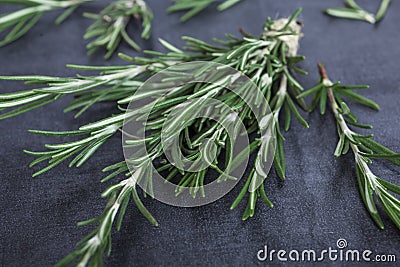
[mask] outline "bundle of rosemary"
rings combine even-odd
[[[69,94],[76,96],[66,111],[77,111],[77,117],[94,104],[105,101],[116,101],[122,112],[101,120],[84,125],[77,130],[60,132],[32,130],[32,133],[51,136],[80,136],[78,140],[57,144],[46,144],[47,150],[42,152],[25,151],[38,158],[31,163],[32,167],[47,160],[48,165],[32,176],[37,176],[71,158],[69,166],[81,166],[109,139],[123,128],[126,121],[134,120],[149,111],[146,126],[151,132],[143,139],[139,140],[149,152],[144,158],[141,153],[133,154],[125,161],[106,167],[103,171],[113,171],[101,181],[113,180],[120,174],[126,174],[127,178],[110,186],[101,196],[109,198],[102,216],[81,223],[78,225],[97,224],[97,228],[79,242],[77,249],[57,265],[63,266],[77,258],[79,266],[96,266],[101,264],[104,251],[111,252],[111,230],[115,223],[118,230],[131,198],[145,217],[156,226],[157,222],[142,204],[136,189],[137,182],[151,195],[152,191],[152,175],[148,167],[155,161],[159,162],[158,171],[167,173],[166,180],[176,179],[178,196],[187,188],[191,197],[196,197],[196,193],[206,194],[204,180],[208,172],[215,171],[227,180],[241,178],[231,176],[229,170],[239,164],[242,156],[231,158],[231,145],[225,129],[211,120],[188,116],[207,100],[215,99],[232,109],[242,122],[249,134],[258,134],[245,150],[256,153],[257,159],[243,188],[231,208],[235,208],[247,193],[248,202],[243,215],[243,221],[254,215],[257,199],[261,198],[267,205],[273,206],[265,192],[264,181],[267,177],[265,166],[271,156],[270,137],[261,133],[267,128],[276,131],[276,152],[273,157],[274,166],[280,178],[285,179],[286,163],[284,152],[284,139],[278,122],[283,114],[285,131],[290,129],[292,115],[307,128],[307,123],[302,117],[296,105],[306,108],[304,100],[299,96],[304,89],[290,72],[306,73],[294,65],[305,58],[297,55],[302,26],[295,19],[302,10],[298,9],[290,18],[273,21],[269,18],[264,26],[264,31],[258,38],[245,33],[241,39],[228,34],[226,40],[216,40],[214,45],[189,37],[182,37],[187,42],[183,51],[163,40],[159,41],[171,52],[165,53],[146,51],[152,58],[119,56],[132,64],[123,66],[112,66],[98,67],[69,65],[74,69],[101,71],[96,75],[59,78],[46,76],[20,76],[0,77],[1,80],[23,81],[35,88],[14,93],[0,95],[0,119],[9,118],[45,105]],[[257,122],[255,115],[242,98],[226,89],[235,77],[214,75],[214,85],[202,83],[192,83],[169,87],[170,80],[162,82],[160,89],[166,93],[161,97],[153,99],[151,111],[146,105],[133,111],[125,106],[142,98],[137,93],[146,78],[171,67],[177,72],[180,63],[203,61],[228,66],[245,74],[259,89],[270,108],[260,108],[261,122]],[[168,137],[176,137],[178,129],[178,144],[184,156],[193,161],[208,162],[208,167],[195,171],[184,171],[167,161],[161,140],[166,132]],[[139,141],[127,134],[125,145],[134,148]],[[225,155],[225,170],[221,170],[218,157]],[[230,119],[234,114],[221,109],[222,118]],[[250,83],[242,83],[238,90],[246,93]],[[178,115],[173,113],[176,106],[184,109]],[[255,103],[260,103],[261,98],[248,96]],[[172,114],[172,120],[165,128],[164,123]],[[203,151],[214,151],[211,156]],[[190,102],[195,97],[202,99]],[[207,149],[199,150],[200,145]],[[149,90],[148,95],[155,94]]]

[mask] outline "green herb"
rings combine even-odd
[[[381,4],[376,14],[371,13],[367,11],[361,7],[353,0],[343,0],[347,8],[330,8],[325,11],[328,15],[330,15],[334,17],[350,19],[366,21],[372,24],[374,24],[382,20],[384,17],[390,4],[391,0],[381,0]]]
[[[6,33],[5,38],[0,43],[0,47],[13,42],[21,37],[31,29],[39,20],[44,13],[55,10],[64,10],[62,14],[56,19],[56,23],[59,24],[63,22],[77,7],[84,3],[94,1],[92,0],[67,0],[63,1],[51,0],[22,0],[16,1],[0,0],[0,4],[13,4],[22,6],[24,7],[19,10],[0,15],[0,34]]]
[[[233,67],[249,77],[259,88],[271,106],[273,118],[263,122],[271,127],[275,127],[278,132],[277,149],[274,162],[278,175],[284,179],[286,175],[286,161],[284,155],[284,138],[276,121],[283,113],[285,117],[284,129],[289,130],[292,115],[296,117],[303,126],[309,127],[296,106],[306,107],[304,101],[299,95],[303,89],[291,72],[306,73],[294,65],[305,59],[297,54],[298,47],[301,36],[301,25],[295,21],[300,9],[291,18],[274,21],[268,20],[260,37],[245,35],[242,39],[228,34],[226,40],[215,40],[216,44],[211,44],[189,37],[182,37],[187,42],[184,51],[161,39],[161,43],[171,52],[165,53],[145,51],[152,58],[120,56],[133,64],[125,66],[111,66],[99,67],[70,65],[74,69],[100,71],[99,75],[64,78],[41,76],[22,76],[0,77],[0,79],[24,81],[35,88],[14,93],[0,95],[0,119],[8,118],[44,105],[68,94],[72,94],[76,96],[66,111],[78,110],[77,117],[96,102],[115,101],[123,112],[125,105],[138,99],[136,92],[143,80],[169,67],[182,62],[205,61],[218,63]],[[137,179],[144,181],[148,192],[152,193],[152,175],[146,166],[155,160],[161,163],[158,170],[168,173],[166,180],[177,179],[176,195],[188,192],[192,197],[204,197],[204,182],[206,174],[212,170],[223,175],[222,181],[233,178],[227,172],[220,169],[217,160],[224,152],[228,155],[224,166],[229,170],[241,162],[241,157],[235,158],[229,157],[230,146],[228,136],[220,124],[202,118],[193,120],[188,120],[203,103],[199,100],[187,105],[169,126],[166,132],[167,136],[174,136],[181,122],[185,122],[184,129],[179,135],[180,147],[187,158],[210,163],[208,168],[197,172],[181,171],[166,160],[163,151],[161,140],[161,132],[164,123],[173,108],[195,97],[202,99],[214,98],[235,109],[250,134],[260,132],[255,116],[241,97],[224,89],[234,77],[215,75],[216,86],[208,84],[196,84],[190,83],[180,87],[164,85],[163,90],[168,93],[162,98],[156,98],[146,125],[151,131],[143,141],[150,152],[146,157],[139,153],[127,159],[136,165],[133,175],[129,173],[126,162],[117,163],[103,170],[111,173],[101,181],[109,181],[121,173],[133,177],[112,185],[103,193],[103,197],[109,197],[109,202],[102,216],[88,222],[96,222],[100,225],[93,233],[79,243],[79,248],[59,264],[64,265],[77,258],[81,266],[101,264],[101,256],[106,249],[110,249],[111,227],[114,223],[119,227],[131,196],[143,215],[153,223],[158,224],[141,203],[135,188]],[[123,127],[126,116],[135,119],[149,111],[147,105],[139,109],[116,114],[101,120],[84,125],[75,131],[64,132],[32,131],[32,133],[53,136],[79,136],[76,141],[58,144],[46,144],[47,150],[42,152],[26,152],[38,157],[31,166],[47,161],[48,165],[34,174],[36,176],[54,167],[64,161],[71,159],[70,166],[79,166],[92,157],[96,150]],[[248,150],[257,154],[257,159],[241,193],[232,205],[233,210],[248,192],[248,203],[243,215],[244,220],[254,215],[258,197],[268,205],[273,206],[266,194],[263,182],[268,176],[263,169],[269,147],[268,138],[259,135],[249,146]],[[138,140],[126,140],[126,146],[135,146]],[[207,147],[205,154],[200,153],[198,148],[203,145]],[[222,110],[220,115],[228,119],[230,115]],[[261,109],[262,115],[270,115],[267,110]],[[243,84],[240,90],[246,91],[247,85]],[[254,181],[263,181],[259,187]],[[212,151],[217,155],[212,161]]]
[[[153,15],[150,9],[143,0],[119,0],[112,3],[101,11],[99,14],[85,13],[84,16],[96,21],[88,28],[84,37],[86,39],[95,38],[87,46],[88,54],[91,54],[101,47],[106,48],[107,52],[105,56],[107,59],[115,52],[122,39],[137,51],[141,49],[132,39],[127,32],[127,27],[132,17],[138,20],[142,20],[143,29],[141,35],[142,38],[147,39],[150,37]],[[43,0],[24,0],[11,2],[7,0],[0,0],[0,3],[13,4],[24,6],[24,8],[0,16],[0,34],[5,33],[6,35],[3,41],[0,41],[0,47],[11,43],[21,37],[31,29],[38,21],[44,13],[55,10],[64,9],[64,11],[56,20],[56,24],[60,24],[78,7],[82,4],[94,0],[75,0],[65,1]]]
[[[176,3],[167,10],[169,13],[174,12],[180,11],[184,11],[188,10],[188,12],[181,17],[181,21],[183,22],[188,20],[194,16],[202,11],[210,5],[216,2],[216,0],[199,0],[195,1],[189,0],[172,0]],[[229,8],[237,3],[241,1],[242,0],[225,0],[223,3],[219,4],[217,8],[219,11],[223,11]]]
[[[150,37],[151,29],[151,22],[153,18],[152,12],[143,0],[121,0],[113,2],[98,14],[86,13],[83,16],[96,20],[96,22],[89,27],[84,37],[85,39],[97,37],[87,45],[88,53],[91,54],[96,51],[100,47],[105,47],[108,51],[105,57],[107,59],[114,53],[122,39],[126,42],[133,48],[139,52],[140,48],[129,36],[126,30],[128,24],[131,18],[142,19],[143,30],[141,34],[142,38],[147,39]]]
[[[107,251],[107,255],[109,256],[111,252],[112,241],[111,236],[112,226],[116,220],[116,222],[118,231],[120,229],[123,217],[131,198],[132,198],[139,210],[156,226],[158,226],[157,222],[150,214],[144,206],[139,197],[135,188],[136,180],[142,177],[145,172],[145,168],[141,167],[130,177],[111,187],[102,193],[102,197],[107,197],[108,201],[105,209],[102,215],[98,218],[78,223],[79,226],[85,226],[97,223],[98,227],[92,232],[80,241],[77,245],[79,248],[67,256],[54,266],[66,266],[76,259],[79,259],[77,266],[103,266],[102,258],[105,251]]]
[[[323,65],[319,65],[321,80],[317,86],[300,95],[301,98],[310,95],[314,96],[313,103],[320,103],[321,114],[324,114],[328,100],[337,122],[339,141],[335,153],[336,157],[347,154],[351,149],[355,157],[355,164],[358,184],[362,199],[371,217],[378,226],[383,229],[384,225],[378,211],[374,198],[375,197],[386,213],[400,230],[400,200],[393,194],[400,194],[400,187],[376,176],[369,167],[373,159],[384,159],[389,161],[396,165],[400,166],[400,154],[396,153],[373,140],[371,135],[361,135],[351,129],[350,126],[361,128],[372,128],[371,126],[358,123],[357,117],[351,111],[349,107],[343,99],[347,98],[372,109],[378,110],[379,106],[373,101],[354,92],[354,90],[368,88],[368,86],[344,86],[339,83],[332,83],[328,77]]]

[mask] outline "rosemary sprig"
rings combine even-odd
[[[99,75],[64,78],[41,76],[0,77],[0,79],[24,81],[36,88],[15,93],[0,95],[0,108],[3,112],[0,119],[8,118],[46,104],[68,94],[75,94],[76,97],[66,111],[79,109],[78,116],[92,105],[101,101],[117,101],[122,111],[126,111],[124,105],[137,100],[136,92],[144,79],[180,62],[208,61],[230,66],[248,76],[258,87],[271,106],[275,120],[265,120],[279,132],[274,162],[278,174],[281,178],[285,177],[284,139],[276,120],[280,119],[281,110],[285,115],[285,129],[289,130],[293,114],[304,126],[309,126],[299,113],[295,103],[304,106],[304,100],[298,96],[303,89],[290,71],[305,73],[294,65],[303,60],[297,53],[302,27],[295,21],[300,9],[291,18],[274,21],[269,19],[264,26],[264,33],[259,37],[247,35],[241,38],[227,34],[227,40],[215,40],[217,44],[211,44],[189,37],[182,38],[186,41],[185,51],[178,48],[161,39],[161,43],[171,52],[165,53],[146,51],[153,58],[143,57],[131,58],[125,55],[120,56],[133,64],[125,66],[108,66],[102,67],[80,66],[69,66],[78,69],[100,71]],[[62,265],[77,258],[85,265],[92,262],[98,264],[111,236],[110,229],[119,210],[121,221],[129,200],[127,192],[134,193],[135,203],[146,217],[154,223],[154,219],[144,208],[136,194],[135,187],[137,179],[143,179],[148,192],[152,192],[152,173],[139,170],[148,169],[144,165],[156,161],[161,162],[158,170],[167,172],[166,180],[177,179],[176,195],[182,194],[187,188],[191,197],[204,196],[204,180],[207,172],[213,170],[221,174],[227,179],[233,179],[224,171],[220,170],[217,160],[210,160],[214,150],[217,158],[225,151],[229,156],[229,142],[227,134],[220,125],[209,120],[199,119],[186,121],[183,131],[178,132],[176,127],[181,124],[181,118],[193,116],[193,111],[202,105],[201,101],[186,106],[179,116],[171,116],[178,119],[171,122],[165,134],[170,137],[179,134],[181,149],[187,158],[210,163],[208,168],[197,172],[181,171],[166,160],[160,141],[163,124],[174,108],[196,96],[205,99],[215,98],[228,106],[232,105],[247,128],[249,134],[260,132],[253,113],[240,97],[231,92],[227,92],[225,88],[234,77],[215,75],[216,86],[190,83],[181,87],[165,85],[164,92],[168,93],[166,97],[153,99],[155,104],[145,125],[152,131],[143,141],[150,152],[145,158],[140,152],[128,159],[135,167],[134,178],[113,185],[106,192],[111,192],[110,204],[96,222],[100,225],[90,236],[82,241],[80,247],[63,261]],[[65,132],[31,131],[37,134],[57,136],[82,136],[78,140],[60,144],[46,144],[47,151],[39,152],[26,152],[39,157],[30,165],[34,165],[47,160],[49,165],[33,175],[38,175],[71,158],[70,166],[80,166],[94,154],[97,149],[122,128],[126,114],[122,112],[99,121],[87,124],[74,131]],[[269,147],[266,136],[259,136],[249,145],[249,150],[257,154],[256,161],[242,191],[231,207],[235,208],[248,192],[248,203],[243,215],[244,220],[254,215],[255,207],[259,196],[266,204],[273,206],[267,197],[263,182],[269,175],[262,170]],[[119,162],[103,170],[113,172],[101,181],[105,182],[121,174],[131,175],[125,162]],[[129,118],[139,118],[147,109],[146,105],[139,109],[131,111],[127,110]],[[228,156],[224,166],[228,169],[235,166],[241,159],[234,159]],[[138,140],[127,139],[125,146],[135,146]],[[200,153],[196,148],[202,145],[207,146],[206,153]],[[228,119],[230,115],[222,110],[221,117]],[[240,88],[245,93],[247,84]],[[258,187],[255,181],[263,181]],[[210,140],[204,145],[202,140]],[[105,192],[102,196],[110,196]]]
[[[188,20],[194,16],[202,11],[210,5],[216,2],[216,0],[199,0],[195,1],[189,0],[172,0],[174,1],[174,5],[173,5],[166,11],[170,13],[180,11],[188,11],[181,17],[180,21],[184,22]],[[218,11],[223,11],[243,0],[225,0],[225,1],[217,6]]]
[[[371,164],[373,159],[385,159],[400,167],[400,154],[396,153],[382,145],[372,139],[373,135],[361,135],[351,129],[350,126],[371,129],[371,126],[358,123],[357,118],[351,111],[349,107],[343,99],[346,98],[354,101],[372,109],[378,110],[379,106],[373,101],[354,92],[354,90],[368,88],[368,86],[344,86],[339,83],[333,83],[328,77],[324,66],[319,64],[321,79],[320,83],[315,87],[301,94],[300,98],[309,95],[314,95],[312,110],[319,101],[321,114],[325,113],[327,102],[329,101],[333,113],[336,119],[339,138],[340,139],[335,152],[336,157],[347,154],[351,150],[355,156],[355,160],[357,179],[361,196],[366,207],[371,217],[381,230],[384,226],[375,203],[374,196],[387,214],[400,230],[400,200],[392,194],[400,194],[400,187],[376,176],[370,168],[369,164]]]
[[[87,46],[88,54],[91,54],[101,47],[105,47],[107,51],[105,58],[108,59],[115,52],[122,39],[133,48],[139,51],[140,47],[132,39],[127,32],[127,27],[132,17],[138,20],[142,19],[142,28],[141,37],[145,39],[149,39],[151,32],[151,24],[153,17],[152,12],[146,3],[142,0],[119,0],[112,3],[102,10],[99,14],[89,13],[84,13],[85,17],[96,20],[93,24],[89,26],[83,38],[88,39],[95,38]],[[44,13],[54,10],[63,9],[65,10],[56,20],[56,24],[60,24],[78,7],[82,4],[94,0],[66,0],[62,1],[48,0],[23,0],[11,2],[14,4],[26,7],[19,10],[0,16],[0,34],[6,33],[4,40],[0,41],[0,47],[11,43],[21,37],[31,29],[38,21]],[[0,3],[10,3],[10,1],[0,0]]]
[[[334,17],[365,21],[374,24],[382,20],[386,14],[387,11],[390,4],[391,0],[381,0],[381,4],[376,14],[367,11],[361,7],[353,0],[343,0],[347,8],[330,8],[325,10],[326,14]]]
[[[0,41],[0,47],[13,42],[21,37],[29,31],[39,20],[44,13],[55,10],[64,10],[62,14],[55,20],[56,24],[60,24],[79,6],[84,3],[94,1],[92,0],[66,0],[62,1],[54,0],[20,0],[14,1],[4,0],[0,0],[0,4],[13,4],[23,6],[21,9],[4,14],[0,14],[0,34],[6,33],[6,35],[2,41]]]
[[[102,197],[107,197],[108,201],[105,209],[102,215],[98,218],[92,219],[78,223],[79,226],[84,226],[96,223],[98,223],[98,227],[78,243],[78,249],[67,256],[54,266],[66,266],[76,259],[79,259],[76,266],[103,266],[102,258],[105,251],[107,250],[107,254],[110,256],[112,244],[111,233],[114,222],[119,232],[121,226],[123,217],[131,198],[133,199],[136,205],[143,215],[145,215],[155,226],[159,226],[157,222],[150,214],[144,206],[139,197],[136,190],[136,182],[146,173],[145,166],[141,166],[132,176],[111,187],[103,192]]]
[[[108,50],[105,56],[106,60],[113,54],[122,40],[128,43],[133,48],[139,52],[140,48],[132,39],[127,32],[126,29],[129,22],[132,17],[139,20],[141,19],[143,28],[141,35],[142,38],[147,39],[150,37],[151,29],[151,22],[153,18],[152,12],[145,2],[142,0],[120,0],[112,3],[104,9],[99,14],[85,13],[84,16],[91,19],[96,20],[87,30],[86,34],[84,36],[85,39],[96,38],[87,45],[88,53],[90,54],[94,53],[99,47],[104,47]]]

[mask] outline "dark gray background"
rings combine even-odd
[[[255,217],[247,222],[240,221],[244,203],[232,212],[228,208],[241,188],[236,188],[224,198],[208,206],[190,209],[171,207],[155,201],[145,200],[145,204],[158,220],[161,226],[154,228],[132,204],[126,214],[121,232],[113,234],[113,253],[106,261],[106,266],[159,265],[245,265],[257,264],[256,252],[268,243],[270,249],[322,249],[335,246],[337,238],[345,238],[352,249],[369,249],[377,253],[391,253],[399,256],[399,233],[386,215],[382,216],[387,229],[381,231],[373,224],[364,208],[358,192],[352,155],[337,159],[332,156],[337,141],[335,125],[331,113],[323,117],[316,114],[306,115],[311,127],[307,131],[296,122],[287,136],[286,153],[288,162],[287,179],[284,183],[278,182],[273,171],[266,191],[275,204],[273,210],[259,202]],[[28,134],[27,129],[69,130],[78,128],[83,123],[104,117],[116,110],[112,104],[99,104],[77,120],[61,112],[70,99],[65,99],[16,118],[0,122],[0,226],[0,263],[4,266],[51,266],[74,248],[75,243],[92,229],[76,227],[76,222],[100,215],[105,203],[99,194],[108,186],[99,182],[103,175],[100,170],[109,164],[122,160],[120,140],[117,136],[107,144],[84,166],[78,169],[70,169],[64,164],[36,179],[30,177],[33,172],[27,166],[33,158],[23,153],[22,149],[41,150],[47,138]],[[179,36],[189,35],[210,41],[212,37],[223,37],[224,33],[236,33],[239,27],[258,35],[267,16],[275,18],[289,15],[300,5],[305,9],[300,17],[305,26],[300,52],[309,59],[302,65],[311,74],[299,79],[307,87],[314,85],[318,78],[316,64],[319,60],[326,64],[331,77],[347,84],[371,84],[371,89],[361,93],[381,103],[381,112],[371,111],[358,105],[350,105],[362,122],[370,123],[375,126],[376,140],[399,152],[400,108],[398,94],[400,87],[399,62],[400,52],[399,15],[400,3],[394,1],[385,19],[377,27],[366,23],[329,18],[321,12],[325,8],[343,6],[340,0],[331,1],[247,0],[223,13],[215,12],[215,6],[184,24],[179,23],[179,14],[168,15],[164,12],[171,1],[148,0],[155,14],[152,39],[142,45],[148,49],[162,50],[157,41],[158,36],[178,46],[183,44]],[[100,8],[104,5],[100,2],[80,9],[67,21],[57,28],[52,22],[56,14],[46,16],[24,37],[15,43],[0,49],[0,75],[41,74],[64,76],[76,74],[64,67],[66,63],[103,65],[125,63],[116,57],[104,63],[101,53],[87,58],[82,36],[90,21],[81,17],[81,12]],[[379,175],[398,183],[399,169],[378,161],[372,168]],[[1,93],[23,89],[20,84],[0,82]],[[370,10],[376,10],[380,1],[359,1]],[[123,45],[121,50],[133,55],[138,54]]]

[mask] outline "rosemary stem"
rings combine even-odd
[[[287,93],[287,76],[284,74],[282,74],[279,90],[278,89],[277,95],[279,96],[275,110],[275,115],[276,117],[279,116],[280,111],[284,103]]]
[[[327,92],[328,98],[330,102],[332,110],[341,128],[344,133],[350,133],[351,131],[347,125],[343,116],[339,111],[339,106],[336,100],[331,86],[333,85],[332,81],[329,78],[326,72],[324,65],[318,63],[318,67],[320,71],[320,74],[323,80],[323,84],[327,87]],[[357,147],[357,151],[352,150],[356,153],[360,152],[359,151]]]
[[[328,98],[330,102],[332,110],[338,123],[338,124],[345,135],[352,135],[353,133],[348,126],[343,116],[339,111],[339,106],[335,98],[332,87],[333,83],[329,78],[326,72],[324,65],[318,63],[318,67],[320,71],[320,74],[323,80],[323,84],[327,86],[327,92]],[[373,189],[376,189],[377,184],[375,175],[374,175],[366,162],[359,157],[361,152],[358,146],[352,142],[350,142],[350,146],[355,156],[355,160],[359,167],[363,169],[370,184]]]
[[[99,232],[90,239],[89,239],[85,247],[87,250],[81,259],[77,266],[82,267],[87,266],[88,262],[93,254],[104,244],[106,240],[109,235],[110,228],[110,224],[112,225],[124,199],[127,194],[128,191],[132,191],[135,187],[138,179],[141,174],[142,176],[143,167],[139,167],[131,177],[119,183],[123,186],[116,198],[111,198],[110,207],[101,221],[99,227]]]

